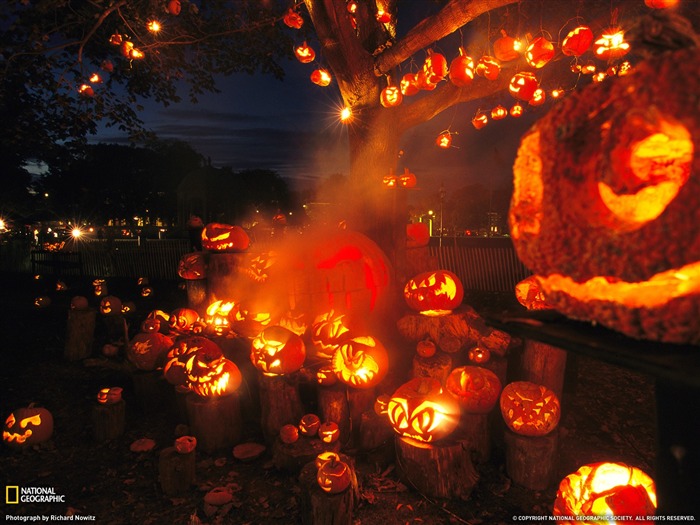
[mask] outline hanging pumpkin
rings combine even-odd
[[[340,381],[354,388],[363,389],[371,388],[380,383],[388,372],[388,354],[381,342],[370,336],[355,337],[342,343],[334,353],[331,363],[332,369]]]
[[[500,105],[498,105],[491,110],[491,118],[494,120],[500,120],[506,118],[508,115],[508,111],[504,106]]]
[[[410,172],[408,168],[404,168],[404,173],[398,177],[398,182],[401,187],[409,189],[415,187],[417,183],[417,179],[414,173]]]
[[[380,96],[380,102],[382,106],[386,108],[395,107],[400,105],[403,97],[399,86],[389,85],[381,91]]]
[[[319,315],[315,319],[311,327],[310,338],[315,350],[314,354],[316,358],[323,359],[331,359],[338,347],[345,341],[351,337],[349,328],[346,326],[347,320],[345,314],[339,314],[332,310]]]
[[[700,221],[700,156],[694,150],[700,130],[700,115],[686,110],[694,105],[700,86],[696,72],[700,69],[700,51],[683,49],[639,63],[633,74],[613,79],[605,85],[593,84],[562,100],[522,138],[514,166],[514,188],[509,217],[511,235],[518,258],[538,276],[546,301],[568,317],[595,322],[633,337],[676,343],[700,344],[700,319],[695,313],[700,302]],[[581,149],[581,136],[591,137]],[[599,108],[591,119],[591,107]]]
[[[511,79],[509,86],[509,92],[516,99],[524,101],[529,101],[540,84],[537,78],[532,72],[521,72],[515,74]]]
[[[543,104],[546,100],[546,94],[543,88],[538,87],[533,94],[532,97],[529,101],[529,105],[534,106],[539,106]]]
[[[464,296],[463,286],[457,275],[447,270],[436,270],[419,274],[408,281],[404,289],[404,297],[409,308],[427,315],[444,315],[450,312],[461,304]]]
[[[129,342],[126,352],[127,359],[139,370],[150,371],[163,366],[169,350],[173,344],[173,340],[168,336],[159,332],[139,332]]]
[[[473,118],[471,122],[475,129],[482,129],[488,122],[488,115],[482,112],[478,112]]]
[[[606,30],[594,43],[594,48],[595,56],[600,59],[606,61],[615,60],[624,56],[629,52],[630,48],[629,43],[625,41],[624,32],[620,28],[612,27]]]
[[[423,70],[425,73],[427,82],[431,84],[436,84],[445,78],[448,72],[448,65],[444,55],[428,49],[426,58],[423,65]]]
[[[266,376],[274,376],[294,373],[302,367],[306,356],[305,344],[300,336],[289,330],[280,326],[272,326],[264,329],[252,340],[252,346],[250,358],[254,366]]]
[[[525,381],[518,381],[510,383],[503,388],[500,398],[500,407],[503,418],[507,426],[515,433],[527,436],[543,436],[554,430],[558,424],[561,412],[559,400],[553,391],[544,386]]]
[[[406,73],[402,78],[400,83],[400,87],[402,95],[407,96],[412,96],[417,94],[420,90],[420,89],[416,82],[416,77],[414,73]]]
[[[178,16],[181,12],[181,1],[179,0],[169,0],[167,4],[167,9],[168,13],[174,16]]]
[[[523,115],[523,107],[521,104],[517,103],[511,107],[510,114],[513,117],[517,118]]]
[[[460,409],[457,402],[442,386],[438,379],[426,377],[412,379],[398,388],[391,396],[386,407],[386,413],[394,431],[402,436],[429,443],[445,438],[455,430],[459,422],[460,416]]]
[[[37,407],[31,404],[29,406],[16,409],[6,418],[3,428],[2,438],[4,443],[11,448],[19,449],[26,448],[43,443],[49,440],[53,433],[54,424],[53,417],[50,411],[45,408]]]
[[[604,523],[631,523],[649,519],[648,517],[654,515],[657,505],[655,483],[643,470],[623,464],[611,462],[600,462],[582,466],[575,472],[565,477],[559,485],[553,508],[553,515],[558,517],[557,522],[564,525],[571,525],[581,522],[574,517],[587,516],[587,522]],[[631,516],[628,521],[617,520],[611,521],[611,516]],[[594,518],[600,516],[600,521]]]
[[[239,226],[220,223],[208,223],[202,232],[202,245],[203,249],[214,252],[236,252],[246,250],[250,244],[250,240],[246,232]]]
[[[473,59],[467,55],[464,49],[460,47],[458,56],[451,61],[449,69],[449,77],[452,84],[458,87],[466,87],[473,81],[475,72]]]
[[[415,80],[416,84],[420,90],[428,91],[432,91],[437,87],[437,83],[429,81],[431,80],[425,69],[422,69],[415,74]]]
[[[486,368],[475,366],[462,366],[452,370],[446,379],[445,388],[458,402],[463,412],[475,414],[484,414],[490,412],[498,401],[501,390],[501,382],[494,372]]]
[[[486,55],[481,57],[477,64],[475,71],[477,75],[481,76],[489,80],[496,80],[500,73],[501,67],[497,60],[490,56]]]
[[[296,11],[291,7],[284,16],[283,19],[284,24],[291,28],[300,29],[303,25],[304,21],[302,16]]]
[[[526,51],[525,58],[529,65],[538,69],[543,67],[554,57],[555,53],[554,45],[550,41],[543,37],[537,37],[531,42]]]
[[[384,186],[390,189],[396,188],[398,181],[398,180],[392,169],[391,169],[389,174],[383,177],[382,182]]]
[[[447,130],[440,133],[437,137],[435,142],[437,146],[444,149],[448,149],[452,143],[452,133],[448,130]]]
[[[567,56],[579,57],[583,54],[590,48],[594,38],[592,30],[586,26],[578,26],[569,32],[562,42],[561,47],[562,53]]]
[[[315,58],[315,51],[305,42],[299,46],[294,49],[294,53],[299,62],[306,64],[312,62]]]
[[[414,248],[426,246],[429,244],[430,236],[430,232],[426,223],[420,222],[410,223],[406,225],[406,244],[407,248]]]
[[[187,280],[199,280],[207,278],[207,265],[203,252],[193,252],[182,255],[179,261],[177,273],[180,278]]]
[[[310,80],[315,84],[319,86],[324,87],[330,85],[332,78],[329,72],[325,69],[320,68],[313,71],[310,76]]]
[[[494,42],[494,52],[495,58],[502,62],[507,62],[519,58],[520,54],[518,50],[519,43],[515,38],[508,36],[506,30],[501,30],[501,37]]]
[[[340,457],[334,453],[330,453],[325,456],[318,470],[317,479],[319,486],[324,492],[331,494],[338,494],[344,492],[352,484],[353,475],[348,464],[340,460]]]

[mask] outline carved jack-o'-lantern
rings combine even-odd
[[[420,90],[420,89],[416,82],[416,77],[414,73],[406,73],[402,78],[400,83],[400,87],[402,95],[407,96],[412,96],[417,94]]]
[[[496,80],[500,73],[501,67],[497,60],[493,57],[487,55],[483,55],[480,59],[477,64],[475,71],[477,75],[481,76],[489,80]]]
[[[219,300],[210,304],[206,309],[205,322],[209,329],[211,331],[218,335],[226,334],[230,329],[230,313],[238,311],[235,302]]]
[[[320,424],[319,428],[317,433],[319,438],[322,442],[330,444],[336,442],[340,437],[340,431],[339,427],[337,423],[332,421],[327,421]]]
[[[303,312],[298,312],[291,310],[289,310],[280,317],[278,324],[300,336],[303,336],[306,332],[308,328],[307,315]]]
[[[291,444],[296,442],[299,438],[299,429],[296,425],[290,424],[284,424],[280,429],[279,435],[282,442],[286,444]]]
[[[316,414],[310,413],[304,415],[300,420],[298,427],[301,434],[310,437],[316,436],[321,423],[320,418]]]
[[[494,372],[486,368],[474,366],[462,366],[452,370],[446,379],[445,388],[459,403],[462,410],[467,413],[478,414],[488,413],[498,401],[501,390],[501,382]]]
[[[97,399],[98,403],[103,404],[113,404],[117,403],[122,400],[123,387],[109,387],[100,389],[97,395]]]
[[[310,76],[310,80],[315,84],[319,86],[324,87],[330,85],[332,78],[330,73],[325,69],[320,68],[313,71]]]
[[[431,84],[435,84],[444,79],[448,72],[448,65],[444,55],[428,49],[428,55],[425,60],[423,66],[423,71],[426,76],[427,82]]]
[[[501,30],[502,36],[494,42],[494,54],[497,59],[502,62],[508,62],[517,59],[520,55],[519,49],[520,43],[515,38],[508,36],[505,30]]]
[[[477,364],[482,364],[486,363],[490,360],[491,354],[490,350],[486,348],[478,346],[475,346],[468,351],[468,358],[470,362]]]
[[[373,337],[363,336],[350,339],[341,344],[334,353],[331,364],[333,370],[340,381],[352,387],[362,389],[374,387],[382,381],[388,371],[388,354],[383,344]]]
[[[315,58],[315,51],[305,42],[294,49],[294,53],[297,59],[302,63],[308,63],[312,62]]]
[[[445,130],[438,135],[435,142],[437,146],[441,148],[446,149],[450,148],[452,141],[452,134],[449,130]]]
[[[500,407],[503,418],[507,426],[515,433],[527,436],[540,436],[548,434],[555,429],[559,421],[561,412],[559,400],[553,391],[544,386],[525,381],[517,381],[508,384],[503,388],[500,398]]]
[[[284,16],[283,19],[284,24],[291,28],[300,29],[303,25],[304,20],[302,16],[296,11],[291,7]]]
[[[171,384],[178,386],[185,386],[187,383],[187,362],[197,354],[199,359],[206,362],[210,362],[223,357],[223,353],[220,347],[211,340],[203,336],[194,335],[184,337],[177,339],[169,351],[166,357],[166,363],[163,370],[164,377]]]
[[[348,464],[342,461],[337,453],[326,453],[319,467],[317,475],[317,482],[322,490],[330,494],[336,494],[344,492],[352,484],[353,475]]]
[[[498,105],[491,110],[491,118],[494,120],[500,120],[506,118],[508,115],[508,111],[504,106],[500,105]]]
[[[400,187],[407,188],[411,188],[415,187],[417,183],[417,179],[415,174],[411,172],[408,168],[404,168],[404,173],[398,177],[398,182]]]
[[[182,255],[178,264],[178,276],[186,280],[199,280],[207,278],[207,265],[203,252],[193,252]]]
[[[218,223],[208,223],[202,232],[202,245],[203,249],[214,252],[233,252],[246,250],[250,244],[250,240],[246,232],[240,226]]]
[[[129,343],[126,353],[127,359],[139,370],[151,371],[164,365],[169,350],[173,344],[173,340],[168,336],[159,332],[140,332],[135,335]]]
[[[310,338],[315,350],[315,357],[321,359],[330,359],[333,355],[341,343],[350,338],[350,330],[346,325],[347,319],[345,315],[337,313],[333,309],[316,317],[310,331]]]
[[[596,322],[632,337],[679,343],[700,343],[700,318],[695,314],[700,298],[700,156],[694,150],[700,130],[700,113],[690,111],[700,87],[696,73],[700,67],[700,51],[683,49],[640,63],[631,75],[610,79],[605,86],[593,83],[559,103],[522,138],[514,166],[514,187],[509,220],[513,243],[519,258],[538,277],[547,302],[569,317]],[[594,137],[581,149],[579,136]],[[600,109],[589,119],[591,107]]]
[[[401,104],[403,96],[399,86],[390,85],[384,88],[380,94],[380,102],[382,106],[387,108],[399,106]]]
[[[272,376],[294,373],[302,367],[306,356],[306,347],[300,336],[289,330],[280,326],[272,326],[264,329],[252,340],[252,346],[250,358],[254,366],[265,375]]]
[[[561,47],[563,55],[579,57],[589,49],[593,41],[594,36],[592,30],[586,26],[578,26],[569,32],[562,42]]]
[[[434,442],[447,436],[453,432],[459,423],[460,415],[460,409],[457,402],[442,386],[438,379],[426,377],[412,379],[398,388],[391,396],[386,406],[386,414],[395,432],[402,436],[411,438],[424,442]]]
[[[240,371],[236,364],[225,357],[221,357],[208,361],[203,358],[207,357],[200,352],[195,352],[190,356],[185,365],[185,369],[187,373],[187,385],[191,391],[203,397],[211,397],[227,395],[236,391],[242,382],[242,376]]]
[[[111,295],[102,298],[100,302],[100,313],[107,316],[116,315],[120,314],[122,309],[122,301],[118,297]]]
[[[525,54],[526,61],[533,67],[540,68],[544,67],[555,55],[554,45],[550,41],[543,37],[537,37],[531,42],[526,51]]]
[[[567,525],[581,522],[574,517],[587,516],[587,522],[604,523],[630,523],[637,522],[637,516],[644,520],[654,515],[657,503],[654,481],[644,472],[638,468],[619,463],[603,462],[581,466],[576,472],[565,477],[559,485],[553,509],[553,515],[559,517],[556,522]],[[631,516],[628,521],[616,520],[612,522],[610,516]],[[600,517],[599,521],[595,520],[596,515]]]
[[[44,296],[39,296],[35,298],[34,302],[34,306],[38,308],[46,308],[51,305],[52,301],[50,297],[48,296],[42,295]]]
[[[531,275],[517,283],[515,289],[516,298],[520,304],[524,306],[529,310],[539,310],[552,309],[552,306],[547,302],[543,291],[539,281],[536,276]]]
[[[529,101],[540,84],[537,78],[532,72],[521,72],[515,74],[511,79],[509,86],[509,92],[516,99],[524,101]]]
[[[170,313],[169,324],[170,328],[176,332],[185,333],[192,331],[199,320],[199,315],[197,311],[190,308],[179,308]]]
[[[630,51],[630,44],[624,40],[624,31],[618,28],[608,28],[594,43],[594,48],[595,56],[603,60],[614,60],[624,56]]]
[[[235,332],[244,337],[252,339],[256,337],[266,328],[275,324],[275,320],[278,316],[271,311],[272,307],[264,300],[243,305],[232,311],[229,317],[231,325]]]
[[[461,304],[464,295],[462,283],[455,274],[447,270],[437,270],[419,274],[408,281],[404,289],[404,298],[410,308],[426,315],[443,315],[450,312]]]
[[[531,98],[528,103],[532,106],[539,106],[543,104],[546,100],[546,92],[540,87],[538,87],[533,94]]]
[[[186,436],[181,436],[175,439],[174,443],[174,447],[176,451],[180,454],[188,454],[194,451],[197,444],[197,440],[195,436],[184,435]]]
[[[52,414],[46,408],[35,407],[32,403],[28,407],[20,408],[13,411],[6,419],[3,428],[2,438],[4,443],[11,448],[24,448],[39,444],[48,441],[52,436],[54,425]]]
[[[466,54],[465,50],[460,46],[458,56],[454,58],[450,64],[449,71],[449,76],[451,83],[458,87],[465,87],[471,84],[474,78],[474,62],[472,58]]]
[[[477,114],[473,117],[471,122],[475,129],[481,129],[488,124],[488,115],[483,112],[477,112]]]

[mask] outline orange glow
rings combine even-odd
[[[305,41],[303,44],[295,48],[294,52],[297,59],[302,63],[308,63],[312,62],[315,58],[315,52]]]
[[[450,147],[452,142],[452,137],[450,131],[443,131],[436,139],[436,145],[441,148],[446,149]]]
[[[325,87],[329,85],[332,79],[331,75],[327,70],[323,69],[318,69],[311,72],[310,78],[313,83],[322,87]]]
[[[346,123],[350,121],[352,119],[353,115],[352,111],[350,107],[346,106],[346,107],[342,108],[340,112],[340,118],[341,122]]]
[[[479,112],[473,118],[471,122],[475,129],[481,129],[488,124],[488,116],[485,114],[487,113]]]
[[[87,84],[83,84],[78,88],[78,92],[82,95],[88,97],[93,97],[94,95],[94,91],[92,87]]]
[[[504,106],[500,105],[492,109],[491,114],[492,119],[495,120],[499,120],[504,118],[508,116],[508,111]]]
[[[152,20],[147,23],[147,27],[150,32],[155,33],[159,32],[162,28],[160,24],[157,20]]]
[[[94,73],[90,76],[89,81],[92,83],[101,83],[102,81],[102,79],[98,73]]]
[[[613,60],[621,57],[627,54],[630,49],[630,45],[625,40],[623,31],[613,28],[602,34],[600,38],[595,41],[595,56],[603,60]]]
[[[235,306],[235,302],[226,302],[219,300],[211,304],[207,307],[205,321],[217,334],[221,334],[229,330],[229,315]]]

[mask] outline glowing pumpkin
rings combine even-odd
[[[397,434],[424,442],[433,442],[445,438],[455,430],[459,422],[460,416],[460,409],[457,402],[442,386],[438,379],[426,377],[412,379],[398,388],[391,396],[386,406],[386,414],[394,430]]]
[[[223,357],[223,353],[220,347],[211,340],[205,337],[196,335],[179,338],[173,345],[166,356],[166,363],[163,369],[163,373],[166,380],[171,384],[178,386],[186,386],[188,381],[187,374],[188,370],[188,362],[192,359],[195,358],[205,362],[211,362]],[[190,364],[189,368],[193,368]]]
[[[530,72],[521,72],[515,74],[511,79],[509,86],[509,92],[516,99],[524,101],[529,101],[532,97],[535,91],[539,86],[539,82],[536,76]]]
[[[178,276],[186,280],[199,280],[207,278],[207,270],[206,261],[202,252],[193,252],[182,255],[178,264]]]
[[[236,391],[242,382],[242,375],[237,365],[225,357],[221,357],[206,361],[207,356],[199,352],[194,352],[187,361],[185,365],[187,376],[187,385],[190,390],[202,397],[213,397],[227,395]]]
[[[449,76],[451,83],[458,87],[465,87],[471,84],[474,78],[474,62],[472,58],[466,54],[465,50],[460,46],[458,56],[451,61],[449,69]]]
[[[208,223],[202,232],[202,245],[203,249],[214,252],[244,251],[250,246],[250,240],[246,232],[239,226],[220,223]]]
[[[543,436],[554,430],[558,424],[561,413],[559,400],[553,391],[544,386],[525,381],[517,381],[508,384],[503,388],[500,398],[500,405],[501,413],[506,424],[512,431],[518,434],[528,436]]]
[[[579,516],[588,516],[587,523],[616,524],[637,522],[637,516],[644,520],[654,515],[657,503],[654,481],[642,470],[621,463],[601,462],[582,466],[575,472],[565,477],[559,485],[552,515],[562,517],[557,519],[558,523],[567,525],[581,522],[573,518]],[[610,516],[631,516],[629,521],[611,520]],[[597,515],[601,520],[594,520]]]
[[[330,359],[342,342],[350,338],[350,331],[346,324],[347,320],[345,315],[336,313],[333,309],[316,317],[311,327],[310,338],[315,350],[315,357],[322,359]]]
[[[426,315],[444,315],[456,308],[462,303],[464,293],[461,281],[455,274],[447,270],[437,270],[422,273],[409,280],[404,289],[404,298],[410,308]]]
[[[199,320],[199,315],[197,311],[190,308],[179,308],[170,313],[169,326],[173,331],[181,333],[187,333],[193,330],[196,324]]]
[[[526,51],[525,54],[526,61],[533,67],[540,68],[544,67],[555,55],[554,45],[550,41],[543,37],[537,37],[531,42]]]
[[[126,356],[129,361],[139,370],[150,371],[163,366],[169,350],[173,344],[173,340],[168,336],[159,332],[140,332],[131,339],[127,347]]]
[[[591,47],[594,36],[592,30],[586,26],[578,26],[569,32],[562,42],[561,47],[562,53],[567,56],[572,56],[579,57]]]
[[[317,475],[317,481],[321,489],[325,492],[331,494],[338,494],[344,492],[352,484],[353,475],[348,464],[340,460],[340,457],[334,453],[330,453],[325,456],[320,465]]]
[[[313,71],[310,76],[310,80],[315,84],[319,86],[324,87],[330,85],[332,78],[330,74],[327,70],[319,68]]]
[[[304,63],[308,63],[312,62],[315,58],[315,51],[305,42],[299,46],[294,49],[294,53],[296,57],[299,62]]]
[[[300,336],[289,330],[280,326],[272,326],[264,329],[252,340],[252,347],[250,358],[253,365],[265,375],[272,376],[294,373],[302,367],[306,356],[305,345]]]
[[[428,83],[435,84],[444,79],[448,72],[448,66],[446,58],[441,54],[428,49],[428,55],[425,60],[423,66],[426,77]]]
[[[604,86],[594,83],[560,102],[522,138],[514,166],[514,188],[509,217],[511,236],[519,258],[538,277],[546,301],[568,317],[595,322],[633,337],[677,343],[700,343],[700,319],[695,313],[700,303],[700,157],[694,150],[700,130],[700,114],[686,110],[693,105],[700,86],[696,73],[700,67],[700,51],[683,49],[639,64],[633,75],[613,78]],[[579,136],[593,137],[582,150]],[[595,118],[588,118],[591,107],[599,108]]]
[[[340,381],[354,388],[362,389],[374,387],[382,381],[388,371],[388,355],[384,346],[375,338],[368,336],[355,337],[342,343],[334,353],[331,363],[332,369]]]
[[[426,223],[420,222],[415,223],[410,223],[406,225],[406,244],[407,248],[413,248],[427,246],[430,240],[430,232]]]
[[[416,78],[414,73],[406,73],[402,78],[400,83],[400,87],[402,95],[407,96],[412,96],[418,93],[420,89],[416,82]]]
[[[477,75],[481,76],[489,80],[496,80],[500,73],[501,67],[497,60],[493,57],[487,55],[483,55],[480,59],[477,64],[475,71]]]
[[[20,449],[43,443],[49,440],[53,433],[54,425],[53,416],[47,409],[35,406],[32,404],[27,407],[19,408],[10,413],[6,419],[3,428],[2,438],[4,443],[11,448]]]
[[[597,58],[608,61],[617,59],[626,55],[630,49],[630,44],[624,40],[624,32],[619,28],[613,27],[606,30],[594,43],[594,51]]]
[[[290,8],[284,16],[283,19],[284,24],[291,28],[300,29],[303,25],[304,21],[302,17],[298,12],[291,8]]]
[[[310,437],[316,436],[321,423],[320,418],[316,414],[310,413],[304,415],[301,419],[298,426],[301,434]]]
[[[501,382],[494,372],[486,368],[474,366],[462,366],[452,370],[446,379],[445,388],[458,402],[462,410],[467,413],[478,414],[489,413],[498,401],[501,390]]]
[[[502,36],[494,42],[494,54],[497,59],[502,62],[508,62],[517,59],[520,55],[519,50],[518,52],[519,43],[515,38],[508,36],[505,30],[501,30]]]
[[[391,85],[389,85],[381,91],[380,96],[380,102],[382,106],[388,108],[397,106],[401,104],[403,97],[401,93],[400,87]]]
[[[340,431],[339,427],[337,423],[332,421],[327,421],[320,424],[317,432],[319,439],[323,442],[328,444],[336,442],[340,437]]]

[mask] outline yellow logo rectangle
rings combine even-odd
[[[6,504],[19,504],[19,486],[6,486]]]

